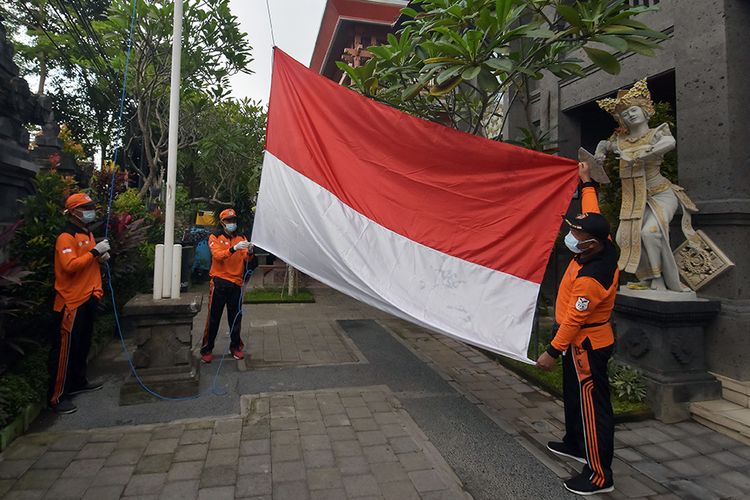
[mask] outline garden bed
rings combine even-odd
[[[274,288],[260,288],[247,291],[244,298],[244,303],[255,304],[267,304],[290,303],[315,303],[314,295],[308,290],[304,289],[300,289],[297,294],[290,296],[284,289]]]
[[[49,353],[49,346],[39,344],[28,349],[24,357],[17,362],[10,371],[0,376],[0,451],[5,450],[13,440],[25,433],[36,418],[46,406],[46,401],[48,382],[48,369],[47,364]],[[113,314],[101,315],[96,319],[89,359],[94,358],[113,339],[114,331],[114,318]]]

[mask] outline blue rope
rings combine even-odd
[[[181,397],[172,397],[161,395],[147,386],[140,377],[134,364],[125,342],[117,309],[110,265],[106,262],[105,267],[114,313],[116,327],[123,351],[127,359],[132,375],[145,392],[159,399],[167,401],[184,401],[197,399],[205,393],[200,393],[193,396]],[[133,0],[125,67],[117,121],[117,135],[121,138],[123,128],[122,123],[126,93],[127,81],[132,50],[133,38],[137,9],[137,0]],[[118,156],[122,145],[115,150],[112,173],[110,181],[105,230],[105,240],[109,235],[112,208],[114,197]],[[243,278],[243,286],[241,290],[238,312],[232,322],[230,333],[234,328],[236,322],[242,314],[242,306],[247,280],[253,272],[246,266],[246,271]],[[227,391],[217,392],[216,383],[225,358],[228,353],[229,348],[223,354],[215,372],[210,392],[216,395],[227,395]]]

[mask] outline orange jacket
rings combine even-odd
[[[566,350],[571,344],[579,346],[588,338],[593,349],[606,347],[614,343],[614,335],[610,319],[614,305],[619,281],[618,259],[617,250],[609,240],[601,251],[583,260],[579,255],[571,261],[559,286],[555,315],[559,327],[552,341],[548,352],[555,357]],[[595,188],[587,183],[582,190],[582,212],[599,213],[599,207]]]
[[[100,265],[97,257],[92,252],[96,243],[92,234],[72,224],[68,224],[63,233],[59,235],[56,241],[54,263],[56,295],[53,308],[58,312],[62,310],[64,306],[73,309],[88,301],[92,295],[100,299],[103,295]]]
[[[212,277],[220,278],[233,283],[239,286],[243,286],[243,280],[246,267],[246,262],[250,260],[253,255],[252,251],[244,250],[233,251],[233,247],[238,243],[247,239],[241,235],[229,235],[223,231],[212,234],[209,238],[208,245],[212,255],[212,262],[209,274]]]

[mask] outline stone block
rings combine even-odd
[[[398,480],[400,481],[391,482],[379,485],[384,499],[387,500],[418,500],[421,498],[412,482],[408,480]]]
[[[271,451],[271,441],[268,439],[261,439],[257,440],[244,440],[240,442],[240,455],[250,455],[269,454]]]
[[[234,485],[238,475],[235,467],[221,466],[216,466],[214,467],[204,467],[201,473],[200,482],[200,488],[210,488],[219,486]]]
[[[62,477],[90,477],[95,476],[104,465],[105,459],[101,458],[93,459],[73,460],[69,465],[62,473]]]
[[[196,478],[189,480],[183,480],[176,482],[167,483],[162,490],[159,498],[164,499],[195,500],[198,496],[199,486],[199,482]]]
[[[223,486],[206,488],[201,488],[198,492],[198,500],[234,500],[235,496],[235,486]]]
[[[374,476],[370,474],[363,474],[343,477],[344,486],[347,494],[350,497],[378,496],[382,494]]]
[[[318,451],[308,451],[304,452],[304,461],[306,468],[310,469],[319,468],[327,468],[335,466],[335,459],[332,450],[320,450]]]
[[[208,449],[208,443],[198,444],[179,446],[176,450],[174,456],[174,461],[185,461],[204,460],[206,457]]]
[[[293,461],[291,462],[286,462],[274,463],[272,470],[273,481],[276,482],[291,481],[304,480],[306,475],[303,461]]]
[[[139,474],[132,476],[125,489],[124,494],[126,496],[139,496],[153,494],[159,494],[164,486],[166,481],[167,473],[156,473],[152,474]]]
[[[235,491],[236,497],[246,497],[250,496],[255,497],[262,495],[272,495],[272,482],[270,474],[251,474],[249,475],[242,475],[238,477]]]
[[[175,481],[180,481],[197,480],[200,478],[204,463],[203,461],[191,461],[187,462],[177,462],[172,464],[168,472],[167,480],[168,482]]]
[[[336,468],[321,468],[317,469],[308,469],[307,474],[307,479],[310,490],[319,490],[340,488],[343,486],[341,472]]]
[[[135,469],[137,474],[154,473],[164,473],[169,470],[173,461],[173,454],[162,454],[160,455],[151,455],[142,457],[138,462]]]
[[[92,484],[94,486],[102,486],[125,485],[128,483],[131,476],[136,466],[130,465],[122,465],[124,466],[103,467],[96,475]]]
[[[112,485],[110,486],[101,486],[89,488],[83,497],[83,500],[116,500],[120,499],[125,487],[121,485]],[[188,497],[180,497],[183,498],[190,498]]]
[[[197,359],[192,355],[191,334],[193,318],[201,308],[202,294],[184,294],[178,299],[166,299],[155,301],[151,295],[138,295],[129,301],[123,308],[123,321],[126,332],[136,340],[136,349],[132,357],[142,381],[154,391],[164,396],[175,397],[190,397],[198,394],[200,371],[197,364]],[[155,397],[142,390],[141,386],[131,375],[121,387],[120,398],[120,405],[136,404],[155,401]]]
[[[64,469],[69,465],[78,453],[74,451],[48,451],[35,462],[32,467],[34,469]]]
[[[284,482],[278,483],[274,482],[273,487],[273,498],[285,499],[306,500],[310,499],[306,481],[291,481],[289,482]]]

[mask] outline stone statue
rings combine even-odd
[[[622,184],[622,203],[619,217],[620,221],[616,239],[621,251],[619,266],[623,271],[635,274],[641,282],[631,288],[675,291],[679,292],[690,291],[680,282],[680,271],[670,246],[669,225],[680,206],[683,213],[682,228],[689,244],[699,245],[703,239],[692,229],[691,214],[699,211],[682,188],[672,183],[661,174],[660,169],[665,154],[675,148],[676,142],[667,124],[663,124],[651,129],[648,122],[655,110],[645,79],[637,82],[630,90],[619,92],[617,97],[597,101],[600,107],[614,116],[620,126],[608,140],[600,141],[595,152],[596,161],[601,165],[607,152],[613,152],[619,160],[619,173]]]

